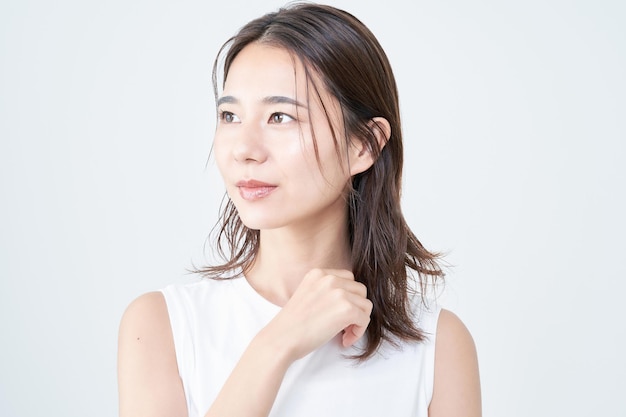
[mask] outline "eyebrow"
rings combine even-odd
[[[300,102],[292,98],[283,96],[269,96],[262,99],[262,103],[267,104],[287,104],[294,105],[298,107],[307,108],[307,106]],[[238,104],[239,100],[232,96],[223,96],[218,99],[217,104],[219,106],[223,104]]]

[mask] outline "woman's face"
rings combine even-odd
[[[336,133],[340,148],[338,153],[327,117],[311,83],[307,81],[303,64],[284,49],[256,43],[245,47],[233,61],[226,78],[223,92],[218,102],[219,117],[214,142],[214,150],[218,166],[229,194],[244,224],[251,229],[274,229],[284,227],[317,227],[345,218],[346,203],[344,198],[346,187],[351,177],[345,141],[339,104],[322,86],[320,81],[315,79],[322,100]],[[319,162],[316,158],[312,129],[318,146]]]

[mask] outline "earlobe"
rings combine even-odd
[[[356,140],[353,146],[355,146],[355,153],[350,164],[350,172],[352,176],[365,171],[371,167],[375,163],[375,158],[371,148],[368,142],[364,140]],[[377,142],[380,152],[384,148],[391,135],[391,127],[389,122],[384,117],[375,117],[368,122],[368,127],[373,134]]]

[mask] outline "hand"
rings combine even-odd
[[[350,346],[363,336],[370,320],[372,302],[366,298],[367,292],[365,285],[355,281],[352,272],[345,270],[329,270],[315,269],[307,273],[297,289],[278,315],[270,322],[263,331],[267,337],[287,348],[289,357],[293,360],[301,358],[330,340],[343,330],[342,343],[344,347]]]

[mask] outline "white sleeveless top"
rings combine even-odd
[[[401,350],[384,343],[373,357],[360,364],[346,357],[360,352],[355,347],[343,348],[338,336],[325,345],[292,364],[285,376],[270,414],[271,417],[382,417],[427,417],[433,386],[435,336],[440,307],[427,311],[418,300],[415,314],[418,325],[429,338],[423,343],[401,343]],[[253,337],[279,312],[281,308],[262,298],[243,277],[226,280],[203,279],[197,282],[171,285],[161,290],[165,298],[169,312],[179,370],[185,392],[189,417],[203,417]]]

